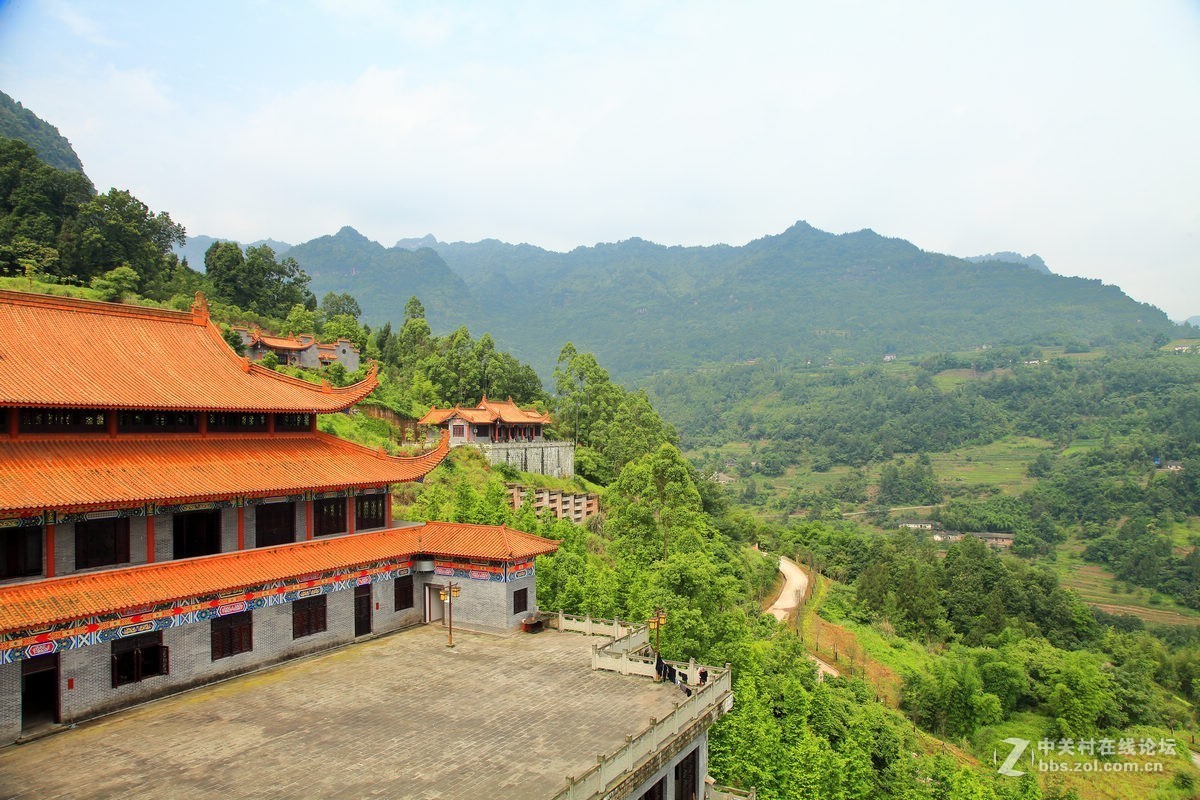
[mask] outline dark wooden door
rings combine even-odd
[[[27,730],[46,724],[59,722],[59,654],[53,653],[22,660],[22,728]]]
[[[674,768],[675,788],[674,796],[676,800],[696,800],[699,796],[699,788],[698,751],[694,748],[690,753],[678,762]]]
[[[355,587],[354,610],[355,637],[372,633],[372,592],[370,584]]]

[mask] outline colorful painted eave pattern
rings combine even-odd
[[[184,434],[108,437],[101,434],[90,436],[27,436],[12,440],[0,440],[0,517],[31,516],[44,511],[82,511],[152,504],[164,505],[241,497],[260,497],[341,490],[353,487],[376,486],[418,480],[439,464],[448,452],[448,436],[443,436],[436,449],[416,457],[394,457],[321,433],[291,434]]]
[[[0,406],[157,410],[234,411],[277,413],[330,413],[344,410],[366,397],[378,385],[374,367],[365,380],[348,387],[333,388],[286,376],[237,356],[209,318],[201,297],[191,313],[0,290]]]
[[[558,549],[556,542],[500,526],[432,522],[427,524],[197,558],[142,565],[0,587],[0,633],[34,631],[65,622],[92,619],[201,598],[232,597],[241,590],[282,582],[297,581],[331,573],[344,573],[369,566],[427,556],[517,564]]]

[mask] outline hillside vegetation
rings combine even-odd
[[[83,165],[70,143],[59,131],[56,127],[45,121],[8,95],[0,91],[0,137],[20,140],[32,147],[40,159],[48,165],[57,169],[83,173]]]

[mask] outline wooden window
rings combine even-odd
[[[265,504],[255,507],[255,547],[264,547],[295,542],[295,523],[296,517],[295,504],[291,502]]]
[[[19,410],[18,431],[24,433],[107,433],[106,411],[94,409],[49,409],[25,408]]]
[[[111,647],[111,683],[113,688],[130,683],[138,682],[150,677],[169,674],[169,648],[163,645],[162,632],[158,631],[114,640]]]
[[[199,415],[194,412],[132,411],[118,413],[118,431],[124,433],[160,433],[197,432],[199,428]]]
[[[43,527],[37,526],[12,528],[0,530],[0,580],[5,579],[40,575],[42,571],[42,553]]]
[[[179,559],[217,554],[221,552],[221,524],[222,514],[220,509],[175,513],[173,520],[173,559]]]
[[[275,415],[275,423],[274,428],[276,432],[305,432],[310,430],[311,424],[311,415],[304,413],[281,413]]]
[[[413,577],[411,574],[395,579],[394,597],[395,603],[393,608],[397,611],[414,608],[415,604],[414,593],[414,584]]]
[[[211,623],[211,657],[213,661],[253,650],[253,622],[252,611],[245,611],[237,614],[214,618]]]
[[[208,414],[207,425],[207,430],[211,432],[266,432],[268,425],[268,415],[261,413],[235,413],[213,412]]]
[[[528,588],[521,588],[513,592],[513,614],[517,614],[522,613],[528,610]]]
[[[385,501],[386,495],[382,494],[362,495],[355,498],[356,530],[384,527],[385,523]]]
[[[466,433],[466,429],[465,425],[459,424],[451,425],[451,435],[455,438],[463,438]]]
[[[324,536],[345,533],[347,529],[346,508],[346,497],[336,497],[317,500],[313,502],[313,530],[315,536]]]
[[[326,631],[327,627],[327,597],[323,595],[313,597],[303,598],[295,601],[292,605],[293,640]]]
[[[129,536],[129,518],[109,518],[103,519],[79,521],[75,525],[75,569],[79,570],[125,563],[130,561]]]

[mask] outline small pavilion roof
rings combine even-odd
[[[374,367],[364,380],[349,387],[333,388],[286,376],[237,356],[211,321],[201,294],[190,313],[0,290],[0,406],[74,408],[321,413],[343,411],[368,395],[377,385]]]
[[[391,560],[399,560],[421,555],[517,563],[557,549],[557,542],[499,526],[431,522],[423,525],[319,539],[292,544],[73,575],[0,587],[0,632],[31,630],[58,623],[91,618],[195,598],[201,598],[335,571],[344,572]]]
[[[38,435],[0,441],[0,517],[36,514],[42,510],[92,510],[154,503],[162,505],[237,497],[269,496],[406,482],[421,478],[441,462],[449,448],[446,435],[435,449],[418,457],[394,457],[323,433],[291,434],[181,434],[122,436]]]
[[[432,408],[419,420],[417,424],[439,425],[454,417],[459,417],[473,424],[491,424],[497,421],[512,424],[549,424],[550,420],[549,416],[534,409],[522,409],[515,404],[510,397],[507,401],[493,401],[484,396],[476,408],[464,408],[457,406],[451,409]]]

